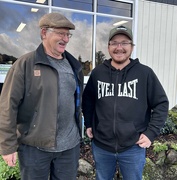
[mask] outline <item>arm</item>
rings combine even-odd
[[[143,134],[148,137],[148,139],[152,142],[156,136],[157,137],[160,133],[160,129],[163,127],[166,120],[167,119],[169,102],[165,92],[160,82],[157,77],[153,71],[152,70],[148,78],[148,98],[147,96],[148,101],[148,105],[151,110],[151,116],[147,129]]]
[[[18,144],[17,139],[17,119],[16,119],[18,111],[18,107],[22,98],[23,94],[23,85],[24,83],[23,78],[19,76],[19,70],[15,70],[13,66],[11,66],[13,67],[9,70],[5,80],[1,94],[0,105],[0,154],[3,155],[8,155],[12,154],[17,151]]]
[[[94,88],[92,78],[92,77],[91,75],[87,83],[83,93],[82,106],[84,118],[84,120],[86,128],[91,128],[92,126],[92,122],[95,109],[95,101]]]

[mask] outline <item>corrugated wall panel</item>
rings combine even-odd
[[[172,36],[170,50],[171,54],[170,52],[169,63],[170,67],[169,68],[169,79],[170,79],[168,87],[172,90],[170,92],[172,98],[173,97],[177,97],[177,6],[175,6],[174,10],[173,8],[173,13],[174,15],[172,21],[173,22],[172,25],[171,30],[172,30],[171,32]],[[170,60],[174,61],[173,62],[172,64]],[[177,98],[175,99],[176,101],[177,103]],[[170,80],[172,79],[173,81]],[[170,28],[169,26],[168,28]]]
[[[154,35],[155,27],[155,20],[154,22],[155,14],[155,6],[153,3],[150,7],[150,5],[148,6],[149,12],[148,21],[146,22],[147,24],[148,33],[147,40],[147,53],[148,51],[146,60],[152,67],[152,65],[154,61],[153,61],[154,51],[155,45],[154,47],[155,39],[155,33]],[[153,52],[153,53],[149,53],[149,52]],[[148,25],[151,24],[150,26]]]
[[[156,7],[155,3],[154,5],[155,8],[154,13],[154,21],[152,26],[154,27],[154,32],[153,32],[154,36],[153,41],[154,46],[152,47],[154,47],[152,52],[153,56],[152,63],[151,67],[153,68],[154,67],[159,67],[159,62],[160,48],[159,44],[160,40],[160,33],[154,33],[155,32],[160,32],[161,28],[160,30],[162,18],[161,17],[161,9],[160,7]],[[156,73],[158,74],[160,73],[157,68]]]
[[[166,4],[152,2],[141,0],[139,0],[138,24],[137,47],[137,56],[140,60],[140,62],[147,65],[151,67],[157,75],[163,86],[168,96],[170,103],[170,109],[177,104],[177,17],[177,6]]]

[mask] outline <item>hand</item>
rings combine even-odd
[[[17,157],[17,153],[16,152],[8,155],[2,155],[2,157],[7,165],[13,167],[16,165]]]
[[[137,144],[142,148],[149,148],[151,144],[151,142],[147,136],[143,134],[141,134],[138,141],[135,143]]]
[[[87,135],[91,140],[93,138],[92,129],[93,128],[87,128],[86,131]]]

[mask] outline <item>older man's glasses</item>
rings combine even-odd
[[[115,41],[111,42],[110,40],[109,45],[114,48],[115,48],[119,46],[120,45],[122,47],[127,47],[129,45],[133,45],[132,41],[127,41],[119,42]]]
[[[72,34],[70,33],[61,32],[56,30],[52,28],[48,28],[47,30],[48,30],[55,33],[61,37],[62,38],[64,38],[66,36],[69,38],[73,37],[72,36]]]

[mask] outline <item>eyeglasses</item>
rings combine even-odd
[[[132,45],[134,44],[130,41],[131,42],[124,41],[126,42],[122,41],[124,42],[119,42],[113,41],[115,42],[110,42],[109,45],[115,48],[119,46],[120,44],[121,47],[125,47],[131,44]]]
[[[68,33],[57,31],[52,28],[48,28],[47,30],[48,30],[55,33],[61,37],[62,38],[64,38],[66,36],[69,38],[73,37],[72,36],[72,34],[70,33]]]

